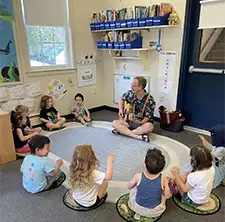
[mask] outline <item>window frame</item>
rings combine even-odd
[[[72,34],[71,30],[70,23],[69,15],[67,13],[67,26],[61,26],[59,27],[64,28],[65,34],[65,45],[67,60],[67,64],[62,65],[58,65],[40,66],[31,66],[30,55],[29,46],[28,42],[27,29],[26,27],[30,25],[26,25],[25,20],[25,16],[23,2],[22,0],[20,1],[21,5],[22,13],[23,24],[23,28],[25,32],[25,40],[24,44],[26,47],[26,56],[28,68],[27,72],[30,73],[34,73],[48,71],[52,71],[69,70],[74,69],[73,55],[72,38]],[[50,27],[58,27],[56,26],[47,26]],[[38,27],[44,27],[42,26],[35,26]],[[68,13],[69,13],[68,7],[67,9]]]
[[[195,61],[194,60],[193,64],[195,63],[195,66],[198,66],[196,65],[206,68],[224,68],[225,64],[225,63],[221,62],[220,62],[200,61],[200,57],[201,49],[202,40],[203,30],[205,29],[199,29],[201,30],[197,30],[196,33],[195,43],[194,43],[198,49],[197,54],[195,57]]]

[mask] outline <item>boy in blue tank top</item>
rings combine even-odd
[[[153,149],[148,149],[145,159],[145,172],[137,173],[129,183],[127,187],[131,190],[130,193],[128,205],[130,209],[134,211],[138,215],[146,217],[157,217],[161,215],[165,211],[166,207],[166,199],[169,199],[171,196],[170,188],[169,187],[167,178],[162,173],[163,168],[164,170],[165,164],[165,159],[163,155],[160,150],[155,148]]]

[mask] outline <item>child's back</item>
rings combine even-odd
[[[166,207],[165,203],[167,199],[171,197],[171,193],[168,184],[167,178],[163,176],[162,171],[165,165],[165,159],[163,155],[160,150],[155,148],[153,149],[149,149],[145,157],[145,172],[140,173],[136,174],[130,182],[129,182],[127,187],[131,190],[130,192],[128,205],[134,212],[142,216],[149,217],[157,217],[161,215],[165,211]]]
[[[55,168],[55,166],[49,162],[47,158],[33,155],[29,155],[24,158],[24,160],[21,169],[23,173],[23,186],[27,191],[32,193],[36,193],[44,189],[47,185],[46,173],[48,173],[52,172]]]
[[[31,155],[28,155],[25,157],[21,166],[21,171],[23,175],[22,179],[23,181],[23,186],[28,192],[32,193],[36,193],[45,190],[47,190],[52,184],[55,181],[60,177],[61,173],[60,168],[63,163],[63,161],[62,160],[58,160],[56,164],[56,165],[47,159],[48,154],[50,151],[50,141],[48,137],[41,135],[36,135],[29,141],[29,145],[31,149]]]
[[[141,206],[148,208],[154,208],[160,204],[161,204],[162,200],[162,195],[163,189],[162,179],[163,175],[161,173],[159,174],[155,177],[149,177],[144,171],[142,174],[141,172],[141,177],[140,182],[137,186],[136,202]]]
[[[187,183],[190,184],[191,188],[188,192],[187,194],[189,198],[193,201],[198,204],[203,204],[208,202],[208,199],[210,195],[211,191],[213,187],[213,182],[214,178],[215,170],[213,166],[212,166],[209,168],[204,170],[196,171],[192,173],[190,173],[187,177]]]

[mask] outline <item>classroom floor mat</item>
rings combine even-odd
[[[147,149],[156,147],[161,150],[165,157],[166,161],[166,165],[164,169],[164,175],[170,175],[170,169],[174,166],[180,166],[180,173],[182,174],[185,170],[185,165],[189,160],[189,148],[185,145],[177,141],[170,138],[152,133],[150,136],[150,143],[120,135],[116,135],[112,133],[112,123],[103,121],[93,121],[92,127],[87,127],[83,126],[79,123],[69,122],[66,128],[59,131],[49,132],[51,131],[42,131],[41,133],[49,137],[51,141],[51,152],[49,153],[48,158],[55,162],[57,159],[62,158],[64,163],[60,169],[69,176],[69,168],[72,158],[73,151],[77,145],[86,144],[91,144],[100,162],[99,170],[105,172],[107,168],[107,159],[110,154],[114,154],[116,158],[113,168],[113,181],[110,181],[108,189],[108,195],[107,202],[115,203],[120,196],[128,192],[127,187],[127,182],[138,172],[144,171],[144,166],[143,162],[146,154]],[[63,185],[68,189],[70,188],[70,183],[67,179]]]
[[[23,158],[30,154],[30,152],[24,153],[17,153],[16,151],[16,155],[18,159],[21,158]]]
[[[71,190],[67,190],[63,197],[63,203],[69,208],[76,211],[87,211],[95,209],[102,205],[105,201],[107,197],[107,194],[101,199],[99,203],[91,207],[83,207],[77,204],[74,200],[72,195],[72,191]]]
[[[63,183],[66,179],[66,174],[63,172],[61,172],[61,174],[59,178],[55,181],[52,183],[52,184],[49,188],[42,191],[41,192],[49,191],[57,188],[63,184]]]
[[[47,132],[51,141],[51,151],[52,153],[70,163],[72,159],[72,155],[74,150],[77,145],[86,144],[91,144],[96,153],[96,155],[100,162],[100,166],[99,170],[105,172],[107,168],[107,157],[113,153],[116,158],[114,166],[114,172],[113,179],[117,181],[127,181],[131,179],[135,173],[145,170],[143,162],[147,149],[156,147],[156,148],[160,149],[165,157],[166,161],[165,171],[169,171],[172,166],[181,166],[180,172],[184,171],[184,166],[189,159],[189,148],[178,142],[169,138],[153,134],[150,137],[151,142],[147,143],[143,141],[120,135],[115,135],[111,132],[112,130],[111,123],[99,122],[93,122],[93,127],[85,127],[80,124],[74,123],[68,124],[68,127],[62,130],[53,132]]]
[[[131,222],[137,222],[135,221],[142,222],[153,222],[158,221],[161,217],[162,215],[158,217],[152,218],[145,217],[138,215],[133,211],[129,208],[128,203],[129,197],[129,193],[125,194],[119,198],[116,204],[117,211],[120,216],[125,220]]]
[[[220,200],[215,194],[211,193],[209,201],[207,204],[202,204],[204,205],[199,206],[196,208],[182,204],[180,200],[173,196],[173,200],[176,205],[183,210],[193,214],[202,215],[209,215],[217,213],[220,210],[221,204]]]

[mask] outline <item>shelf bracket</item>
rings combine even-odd
[[[159,52],[162,50],[161,45],[161,28],[159,28],[158,35],[158,41],[156,47],[156,51]]]

